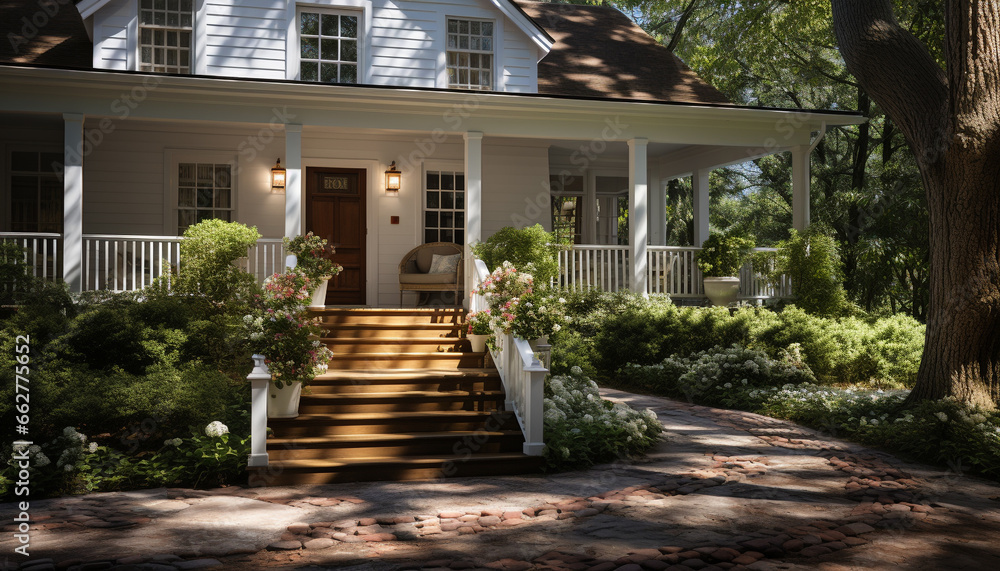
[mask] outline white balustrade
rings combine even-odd
[[[506,395],[505,408],[514,412],[525,438],[523,452],[528,455],[538,456],[544,453],[544,380],[549,371],[536,357],[527,341],[516,337],[511,334],[495,331],[497,349],[491,348],[490,353],[501,377]],[[478,289],[480,284],[488,278],[490,272],[482,260],[474,259],[474,271],[473,288]],[[474,294],[471,305],[474,312],[488,309],[489,305],[483,296]]]
[[[628,246],[575,245],[559,252],[559,273],[554,285],[571,290],[581,290],[593,288],[609,291],[627,291],[629,287],[628,279],[629,271]],[[697,254],[701,249],[696,247],[648,246],[647,251],[647,281],[649,293],[667,294],[673,298],[704,298],[703,277],[696,263]],[[748,263],[740,270],[741,288],[739,298],[743,300],[762,300],[772,298],[791,297],[791,283],[787,276],[781,276],[777,285],[772,285]],[[755,248],[756,252],[775,252],[775,248]]]
[[[0,232],[0,242],[13,242],[25,250],[23,261],[31,271],[32,276],[48,280],[55,280],[62,277],[62,265],[61,261],[62,239],[61,233],[36,233]]]

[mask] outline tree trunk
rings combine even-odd
[[[848,69],[904,134],[916,156],[925,188],[929,213],[930,269],[926,343],[916,386],[910,396],[910,402],[953,396],[970,405],[993,409],[1000,405],[1000,138],[996,134],[1000,129],[1000,4],[970,0],[946,0],[946,17],[948,77],[935,63],[923,45],[895,21],[890,0],[832,0],[835,34]]]

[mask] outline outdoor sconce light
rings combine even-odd
[[[276,164],[271,170],[271,193],[279,193],[283,194],[285,192],[286,174],[286,170],[280,164],[280,158],[278,158]]]
[[[398,196],[401,184],[401,172],[396,169],[395,161],[392,161],[388,170],[385,171],[385,187],[387,196]]]

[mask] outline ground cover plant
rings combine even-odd
[[[544,419],[546,447],[545,458],[547,470],[560,470],[578,468],[643,454],[661,439],[662,425],[652,410],[637,411],[621,403],[614,403],[600,397],[597,384],[583,375],[582,369],[574,367],[565,375],[557,375],[548,379],[545,386]]]

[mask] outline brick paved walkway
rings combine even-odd
[[[645,459],[596,467],[590,470],[539,477],[473,478],[401,483],[368,483],[280,488],[231,488],[205,491],[166,489],[56,499],[32,503],[31,560],[13,553],[12,525],[0,540],[0,555],[11,569],[42,571],[48,569],[173,571],[179,569],[454,569],[648,570],[891,569],[1000,569],[1000,485],[919,465],[767,417],[606,390],[606,396],[656,410],[669,437]],[[13,505],[3,504],[0,513],[6,522],[14,520]]]

